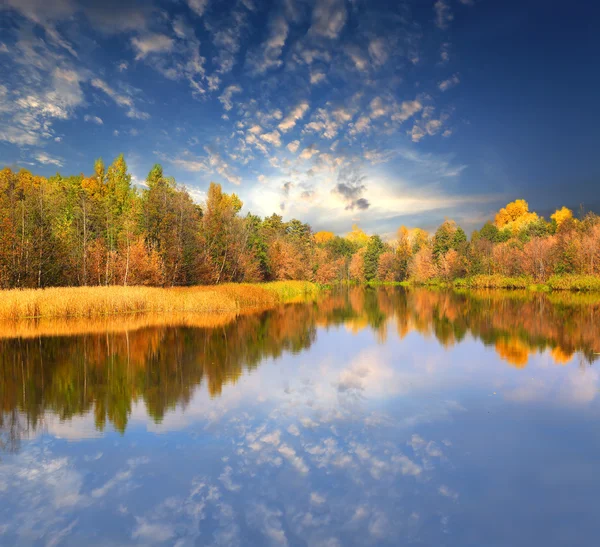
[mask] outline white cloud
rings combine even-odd
[[[162,523],[150,523],[145,519],[140,517],[136,517],[136,525],[132,534],[132,539],[143,541],[145,543],[164,543],[175,536],[175,531],[171,525]]]
[[[300,432],[297,426],[298,425],[292,424],[287,428],[288,433],[294,436],[300,436]]]
[[[229,73],[235,64],[237,55],[239,51],[241,38],[247,25],[247,13],[239,9],[232,9],[225,18],[214,21],[210,19],[205,19],[204,23],[206,28],[212,37],[213,44],[217,52],[212,62],[217,66],[216,72],[221,75]]]
[[[298,141],[300,140],[295,140],[288,143],[287,147],[290,152],[294,153],[298,150],[300,142]]]
[[[242,92],[242,88],[236,84],[232,84],[227,87],[219,98],[219,100],[223,105],[224,108],[227,112],[233,108],[232,97],[234,94]]]
[[[325,72],[321,69],[314,69],[316,70],[311,70],[310,75],[310,81],[311,85],[317,85],[322,82],[326,80],[326,76]]]
[[[187,3],[190,9],[198,16],[202,16],[204,13],[208,4],[208,0],[187,0]]]
[[[353,125],[349,132],[353,135],[358,133],[362,133],[368,130],[371,121],[370,117],[366,115],[361,115],[356,121]]]
[[[453,76],[448,79],[443,81],[438,84],[438,88],[443,92],[454,87],[460,83],[460,79],[458,74],[454,74]]]
[[[282,132],[286,132],[294,127],[299,120],[303,118],[306,113],[309,109],[309,103],[306,101],[300,101],[281,122],[278,127]]]
[[[379,37],[372,39],[369,43],[368,50],[371,57],[375,65],[381,66],[387,62],[389,55],[389,45],[383,37]]]
[[[248,63],[256,74],[263,74],[268,70],[280,67],[282,64],[281,58],[282,51],[288,36],[289,28],[287,21],[282,15],[278,15],[271,20],[269,37],[264,44],[262,44],[258,51],[251,53],[248,57]]]
[[[279,147],[281,146],[281,137],[280,133],[276,130],[274,130],[271,132],[260,135],[260,139],[274,146]]]
[[[321,36],[333,39],[337,38],[345,25],[347,18],[347,14],[344,0],[317,0],[312,15],[312,23],[310,31]]]
[[[369,68],[369,62],[368,58],[362,50],[358,46],[354,45],[347,45],[344,49],[345,52],[352,61],[356,69],[362,72],[366,72]]]
[[[92,123],[99,125],[103,125],[103,121],[100,117],[96,116],[89,115],[85,115],[84,117],[84,121]]]
[[[314,155],[319,153],[319,150],[315,149],[314,145],[304,149],[301,153],[299,157],[300,159],[305,160],[312,158]]]
[[[34,153],[34,157],[37,162],[46,165],[54,165],[59,167],[63,166],[63,160],[50,156],[44,152],[39,152],[35,154]]]
[[[122,61],[118,64],[117,68],[119,72],[123,72],[127,70],[129,65],[127,61]]]
[[[423,109],[423,106],[420,101],[416,100],[411,101],[404,101],[400,106],[399,110],[392,115],[392,119],[401,123],[407,120]]]
[[[447,486],[445,485],[441,485],[438,490],[441,495],[450,498],[454,500],[458,499],[458,494]]]
[[[440,48],[440,60],[443,64],[444,63],[448,62],[450,59],[450,48],[451,44],[448,42],[443,42]]]
[[[125,107],[133,107],[133,100],[128,96],[117,92],[104,81],[98,78],[95,78],[90,82],[92,86],[102,91],[106,94],[112,99],[120,106]]]
[[[135,60],[141,60],[149,55],[173,51],[174,43],[173,39],[163,34],[154,33],[139,37],[134,37],[131,39],[131,43],[136,53]]]
[[[454,18],[450,7],[445,0],[437,0],[434,5],[435,17],[435,24],[441,29],[446,29]]]

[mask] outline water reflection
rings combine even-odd
[[[26,336],[0,339],[0,396],[3,412],[0,422],[4,447],[16,447],[21,433],[41,426],[46,411],[51,409],[62,421],[93,411],[96,429],[102,431],[108,420],[119,432],[125,432],[133,404],[142,401],[149,415],[158,423],[178,404],[186,406],[198,386],[205,384],[211,396],[218,396],[226,383],[234,384],[246,372],[253,371],[265,358],[276,358],[287,352],[297,353],[308,349],[315,340],[317,329],[342,325],[354,335],[368,328],[375,333],[379,343],[385,343],[389,330],[394,328],[401,339],[415,331],[424,336],[432,336],[446,348],[462,342],[467,335],[494,349],[502,360],[517,368],[525,368],[531,354],[549,350],[555,363],[566,364],[578,353],[581,362],[590,365],[599,357],[595,352],[600,346],[600,331],[597,327],[600,300],[588,295],[567,294],[551,295],[524,293],[464,293],[389,288],[365,289],[356,287],[330,293],[315,303],[290,305],[271,311],[238,317],[224,316],[196,319],[196,326],[174,326],[170,317],[168,325],[152,326],[152,318],[127,318],[103,329],[98,325],[91,325],[92,332],[75,336],[32,336],[42,328],[47,332],[51,325],[29,325],[20,332]],[[59,332],[66,330],[83,331],[85,324],[57,325]],[[180,321],[194,322],[193,318],[181,318]],[[165,322],[165,317],[156,317],[158,323]]]
[[[465,294],[419,290],[350,288],[325,295],[321,300],[238,317],[137,317],[86,323],[59,323],[53,337],[51,322],[14,326],[0,339],[0,545],[308,545],[313,546],[366,545],[594,545],[597,521],[595,505],[600,479],[595,469],[600,450],[598,434],[600,372],[593,365],[600,335],[594,327],[600,310],[597,300],[586,296],[506,293]]]

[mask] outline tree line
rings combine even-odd
[[[0,173],[0,288],[22,288],[58,286],[119,285],[175,286],[296,279],[327,283],[346,280],[369,282],[452,280],[481,274],[511,276],[524,275],[541,282],[556,274],[600,275],[600,216],[590,213],[575,218],[571,210],[561,207],[547,220],[530,211],[525,200],[516,200],[499,211],[493,222],[488,222],[469,239],[462,228],[448,219],[431,235],[420,229],[399,228],[396,239],[387,242],[377,235],[368,235],[356,226],[344,237],[323,231],[314,233],[310,226],[294,218],[286,223],[280,215],[265,217],[240,213],[243,204],[237,195],[224,193],[220,185],[211,182],[204,204],[195,204],[186,189],[164,174],[161,165],[154,165],[141,189],[134,186],[122,154],[108,167],[98,159],[91,175],[40,177],[23,169],[17,172],[5,167]]]

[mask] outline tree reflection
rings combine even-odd
[[[143,402],[150,416],[158,423],[177,405],[187,405],[199,385],[205,385],[211,396],[219,396],[225,384],[234,384],[247,371],[254,369],[266,358],[276,358],[287,352],[297,353],[309,348],[316,337],[317,329],[344,326],[352,334],[369,328],[382,343],[394,326],[400,339],[412,332],[437,339],[445,348],[459,343],[468,335],[493,348],[501,358],[517,368],[525,368],[531,353],[548,350],[555,363],[567,364],[577,352],[590,364],[598,357],[594,352],[600,348],[597,320],[600,315],[600,301],[588,296],[569,294],[560,296],[528,293],[462,293],[425,290],[349,287],[328,293],[317,302],[289,305],[270,311],[237,317],[215,318],[211,326],[196,326],[190,319],[184,326],[162,323],[142,322],[140,318],[122,319],[121,328],[103,331],[96,324],[90,333],[66,336],[62,324],[56,336],[16,337],[0,339],[0,450],[17,450],[22,436],[42,427],[44,414],[50,411],[63,420],[93,412],[97,429],[103,430],[109,422],[117,431],[124,432],[135,403]],[[74,331],[84,332],[80,324]]]

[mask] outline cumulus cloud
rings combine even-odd
[[[384,65],[387,61],[389,57],[389,49],[390,47],[385,38],[379,37],[372,39],[369,43],[368,50],[371,58],[374,64],[378,66]]]
[[[306,101],[302,101],[296,105],[289,113],[280,123],[278,127],[282,132],[286,132],[291,129],[294,128],[297,122],[304,117],[304,116],[309,109],[309,103]]]
[[[305,160],[311,159],[314,155],[319,153],[319,150],[317,150],[314,144],[304,148],[299,157],[300,159]]]
[[[392,115],[392,119],[401,123],[409,119],[422,110],[423,106],[421,102],[417,100],[407,101],[402,102],[398,110]]]
[[[222,75],[229,73],[233,68],[236,62],[236,58],[240,48],[240,41],[248,24],[247,19],[247,12],[235,7],[224,18],[206,19],[204,23],[207,30],[212,38],[213,44],[217,53],[213,58],[213,62],[216,66],[216,73]]]
[[[281,146],[281,137],[280,133],[276,130],[274,130],[271,132],[260,135],[260,139],[274,146],[279,147]]]
[[[446,80],[442,81],[438,84],[438,88],[443,92],[454,87],[460,83],[459,75],[458,74],[454,74],[453,76]]]
[[[352,165],[348,165],[341,167],[338,173],[338,181],[333,191],[343,198],[347,202],[346,210],[365,210],[369,208],[370,204],[368,200],[362,196],[366,189],[365,181],[367,176],[362,175],[359,167]]]
[[[39,152],[34,154],[34,158],[38,163],[46,165],[54,165],[60,167],[63,165],[63,160],[58,158],[53,157],[44,152]]]
[[[134,37],[131,39],[131,43],[136,53],[135,60],[141,60],[150,55],[158,53],[163,53],[173,51],[174,43],[173,39],[163,34],[154,33],[139,37]]]
[[[237,93],[242,93],[242,88],[236,84],[232,84],[227,87],[219,98],[219,100],[222,104],[224,109],[227,111],[231,110],[233,107],[232,96]]]
[[[119,93],[103,80],[98,78],[95,78],[90,82],[93,87],[102,91],[118,105],[124,108],[129,108],[126,114],[128,118],[144,120],[150,117],[148,113],[138,110],[134,105],[133,99],[128,95],[123,93]]]
[[[154,153],[162,160],[168,162],[184,170],[192,172],[198,172],[202,171],[209,172],[215,172],[231,183],[237,185],[241,184],[241,177],[237,175],[231,165],[213,148],[209,146],[204,146],[206,156],[201,157],[193,154],[186,150],[175,158],[159,152]]]
[[[310,73],[310,84],[313,85],[317,85],[325,81],[326,79],[326,75],[323,69],[317,68],[318,69],[311,70]]]
[[[299,147],[300,143],[300,141],[299,140],[295,140],[288,143],[287,147],[290,152],[295,153],[296,153]]]
[[[347,18],[347,14],[344,0],[317,0],[312,15],[312,24],[310,30],[317,35],[332,39],[337,38],[345,25]]]
[[[100,117],[91,115],[85,115],[84,117],[84,121],[92,123],[99,125],[103,125],[103,121]]]
[[[271,20],[269,36],[265,42],[258,50],[249,55],[248,62],[253,71],[257,74],[263,74],[267,71],[282,66],[281,56],[282,51],[288,36],[289,28],[287,21],[282,15],[277,15]]]
[[[443,29],[447,28],[454,18],[454,16],[448,3],[444,0],[437,0],[434,5],[435,17],[435,23],[438,28]]]
[[[186,0],[189,7],[196,15],[201,17],[204,13],[208,4],[208,0]]]

